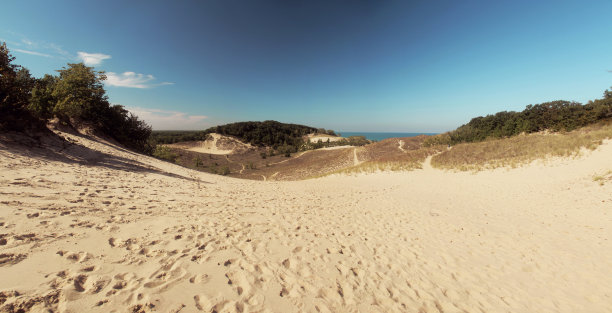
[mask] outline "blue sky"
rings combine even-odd
[[[0,16],[0,41],[6,41],[18,64],[25,66],[37,77],[61,68],[68,63],[83,62],[108,73],[106,88],[111,102],[124,105],[158,129],[199,129],[230,122],[269,119],[343,131],[441,132],[456,128],[473,117],[505,110],[522,110],[526,105],[561,99],[584,102],[601,97],[604,90],[612,85],[612,1],[254,1],[44,1],[5,1]]]

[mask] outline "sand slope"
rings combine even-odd
[[[598,150],[579,160],[558,160],[511,170],[499,170],[476,173],[448,173],[427,167],[413,172],[331,177],[299,182],[263,182],[240,180],[196,172],[75,135],[62,134],[78,144],[58,147],[56,142],[43,143],[41,147],[28,149],[0,141],[0,312],[33,311],[85,312],[501,312],[611,312],[612,304],[612,181],[602,186],[592,180],[592,175],[612,169],[612,144],[607,142]]]

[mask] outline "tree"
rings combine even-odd
[[[34,80],[27,69],[11,63],[15,59],[10,53],[5,43],[0,44],[0,128],[11,130],[22,130],[26,128],[39,128],[41,123],[37,121],[32,116],[26,108],[28,104],[31,90],[34,83]]]
[[[604,99],[612,99],[612,90],[610,90],[606,89],[604,92]]]
[[[108,100],[104,90],[102,81],[106,79],[104,72],[94,71],[92,67],[88,67],[81,63],[72,64],[70,62],[67,67],[57,71],[60,73],[59,78],[51,95],[58,100],[52,112],[65,122],[70,122],[74,121],[78,123],[83,121],[94,122],[98,121],[103,114],[104,109],[109,107]]]
[[[37,117],[43,119],[48,119],[52,117],[54,108],[58,100],[53,96],[53,92],[59,78],[48,74],[45,74],[44,78],[37,79],[32,90],[30,102],[28,109]]]

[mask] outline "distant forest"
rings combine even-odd
[[[602,99],[593,100],[584,105],[580,103],[560,100],[532,105],[528,105],[522,112],[505,111],[490,115],[473,118],[469,123],[461,126],[455,130],[428,138],[425,142],[426,145],[445,144],[454,144],[466,142],[477,142],[492,138],[501,138],[514,136],[523,133],[532,133],[546,130],[553,131],[569,131],[601,121],[612,119],[612,91],[606,89]]]
[[[179,142],[190,141],[203,141],[207,139],[207,134],[203,131],[153,131],[151,134],[151,142],[155,144],[171,144]]]
[[[317,132],[317,128],[302,125],[281,123],[276,121],[272,121],[256,122],[250,121],[248,122],[242,122],[234,123],[213,127],[205,130],[205,133],[215,133],[232,136],[236,137],[247,143],[258,146],[267,146],[276,149],[281,146],[292,146],[299,147],[303,142],[302,136]]]

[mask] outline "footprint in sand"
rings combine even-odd
[[[3,253],[1,254],[0,255],[0,267],[5,266],[9,266],[14,265],[22,261],[27,258],[27,254],[19,254],[7,253]]]
[[[81,274],[74,278],[74,284],[75,290],[79,292],[82,292],[86,291],[86,283],[88,279],[88,276],[83,274]]]

